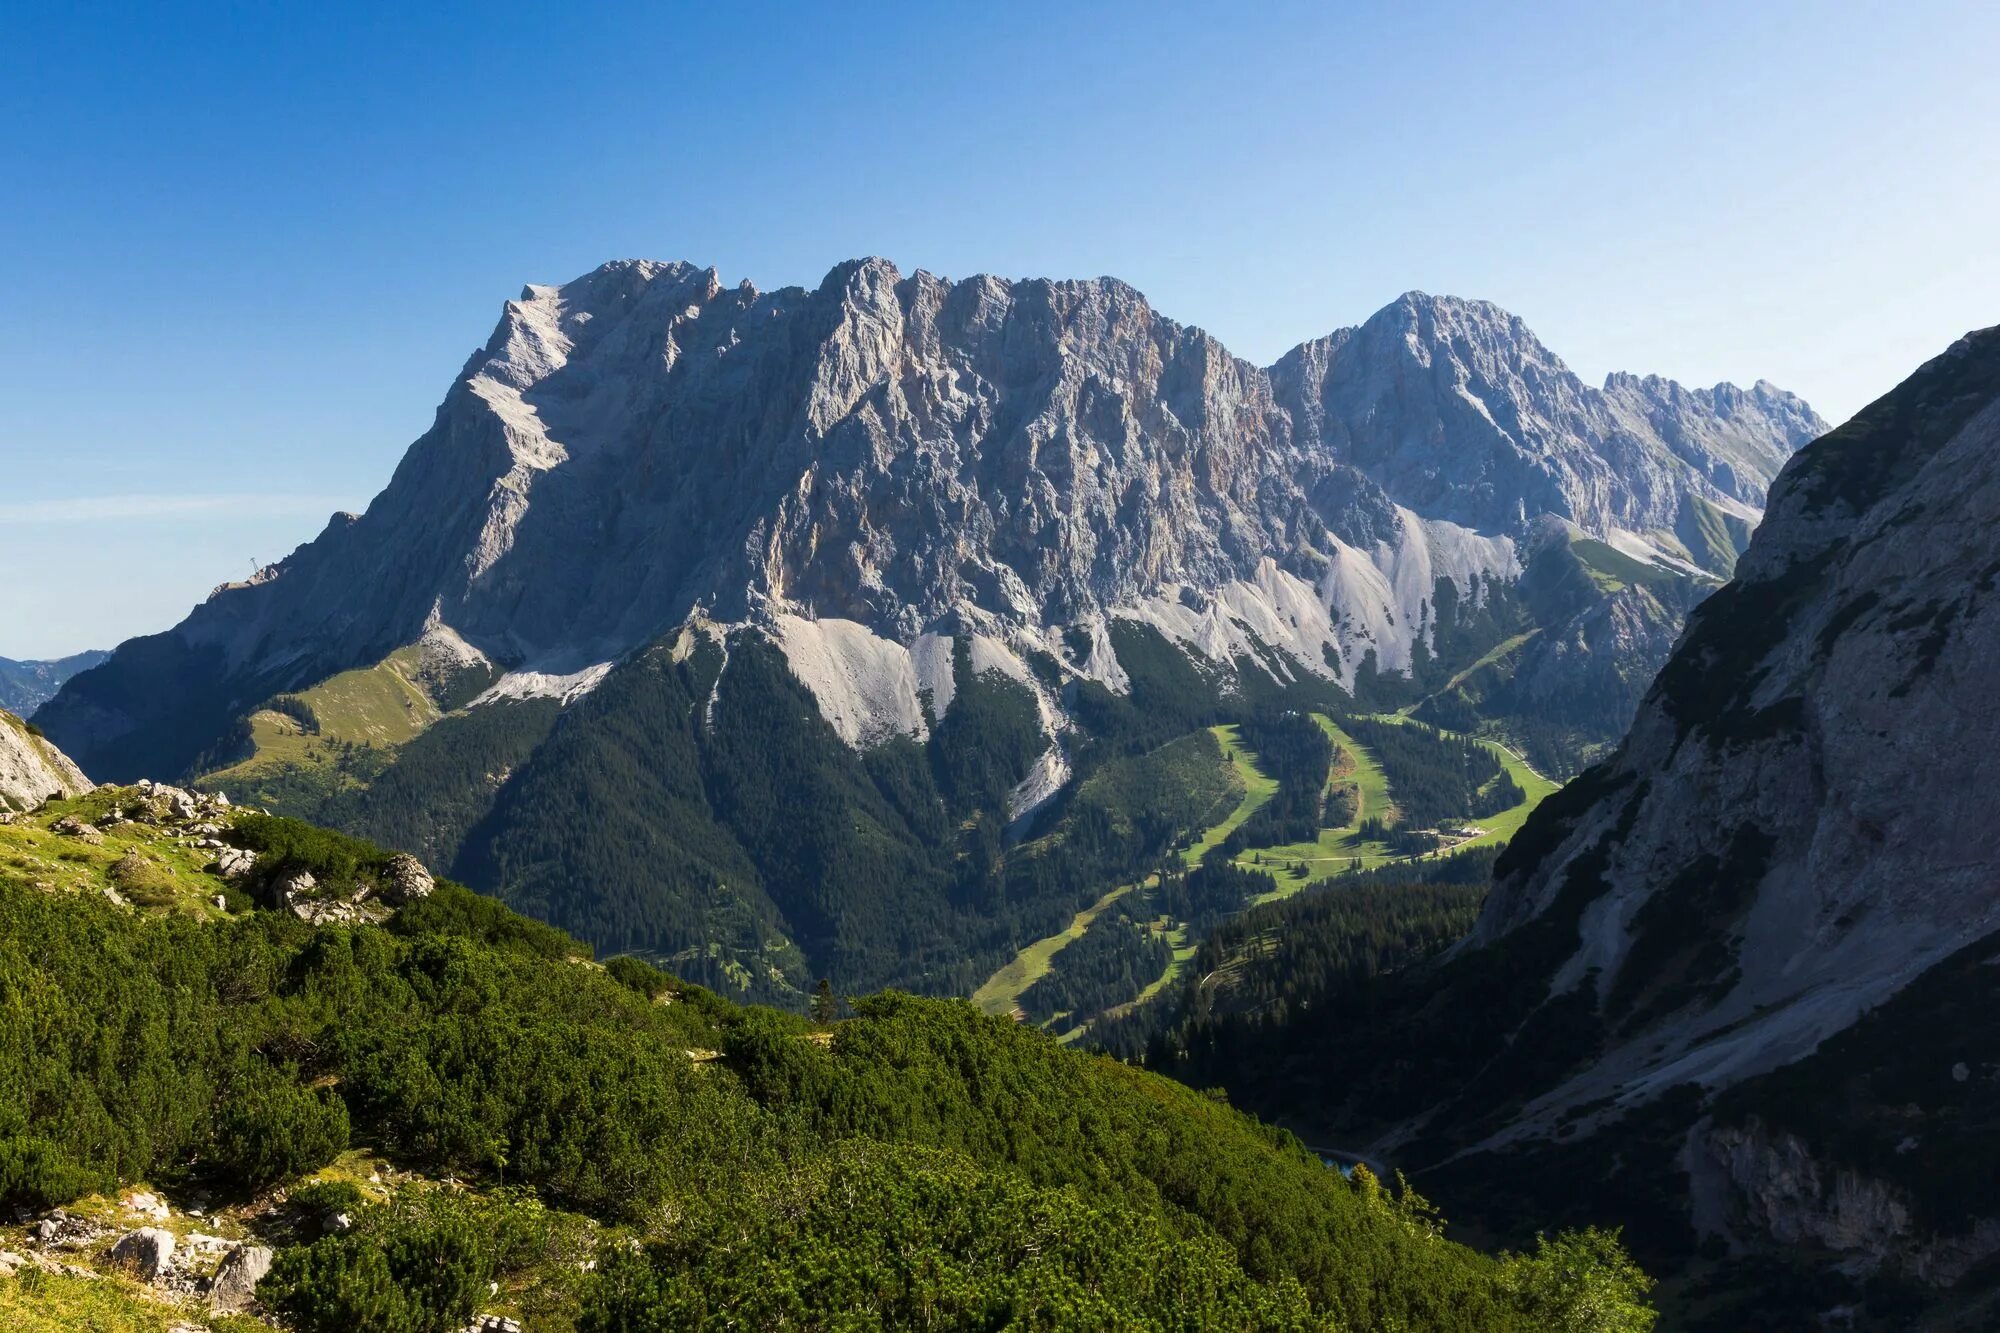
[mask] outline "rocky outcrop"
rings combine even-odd
[[[1773,487],[1769,511],[1730,585],[1700,606],[1615,758],[1586,781],[1599,800],[1544,809],[1522,833],[1484,910],[1476,941],[1491,942],[1552,913],[1574,914],[1575,949],[1547,981],[1553,997],[1583,991],[1603,1016],[1607,1044],[1590,1064],[1535,1100],[1509,1133],[1531,1132],[1583,1103],[1630,1106],[1690,1080],[1715,1089],[1800,1058],[1955,950],[2000,928],[2000,854],[1987,836],[1990,757],[2000,745],[2000,708],[1987,685],[2000,633],[2000,329],[1969,336],[1856,419],[1797,455]]]
[[[173,1261],[177,1241],[173,1233],[162,1228],[146,1227],[125,1234],[112,1245],[109,1257],[113,1265],[127,1270],[139,1281],[152,1284],[165,1276]]]
[[[1744,1125],[1716,1126],[1705,1120],[1691,1133],[1687,1166],[1698,1196],[1704,1193],[1703,1176],[1713,1176],[1724,1190],[1725,1212],[1695,1219],[1702,1230],[1752,1244],[1769,1242],[1830,1252],[1859,1273],[1869,1273],[1887,1267],[1937,1287],[1950,1287],[2000,1251],[2000,1217],[1983,1219],[1955,1235],[1937,1235],[1921,1226],[1905,1193],[1892,1184],[1817,1154],[1798,1135],[1772,1129],[1753,1117]]]
[[[267,1246],[241,1243],[228,1251],[207,1284],[206,1294],[210,1306],[218,1312],[234,1312],[243,1310],[252,1303],[257,1286],[269,1272],[274,1258],[274,1251]]]
[[[1138,617],[1225,664],[1259,640],[1288,652],[1301,670],[1347,677],[1368,651],[1385,671],[1406,667],[1438,579],[1473,588],[1519,575],[1516,545],[1545,513],[1637,550],[1675,554],[1682,501],[1695,498],[1748,524],[1775,461],[1820,425],[1799,402],[1767,389],[1684,391],[1654,380],[1606,391],[1585,387],[1514,318],[1486,304],[1409,294],[1363,326],[1302,347],[1269,372],[1236,359],[1207,334],[1164,317],[1122,282],[948,280],[870,260],[838,265],[816,290],[759,291],[685,264],[616,262],[565,285],[525,289],[365,514],[337,516],[318,539],[246,583],[221,588],[171,633],[131,642],[44,707],[42,725],[109,776],[183,769],[256,702],[439,634],[508,669],[492,697],[588,689],[604,664],[680,625],[756,625],[780,644],[844,736],[856,744],[927,725],[917,700],[941,637],[975,635],[1116,686],[1123,676],[1103,637],[1107,618]]]
[[[72,761],[44,737],[10,713],[0,712],[0,811],[25,811],[35,809],[48,799],[73,797],[93,790],[92,784]]]
[[[391,857],[385,869],[381,895],[382,901],[392,907],[400,907],[429,896],[434,890],[434,880],[430,872],[419,859],[406,853],[398,853]]]

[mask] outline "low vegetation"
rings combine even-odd
[[[235,1200],[281,1248],[258,1299],[295,1329],[449,1330],[481,1310],[530,1315],[537,1330],[793,1325],[844,1311],[847,1326],[989,1326],[1546,1328],[1549,1310],[1593,1308],[1608,1283],[1622,1308],[1643,1311],[1643,1285],[1607,1246],[1578,1288],[1576,1264],[1486,1257],[1443,1240],[1415,1197],[1345,1182],[1294,1141],[1211,1097],[951,1002],[891,994],[852,1000],[853,1018],[822,1026],[770,1008],[741,1007],[629,958],[605,969],[566,936],[448,883],[380,925],[308,925],[280,912],[141,909],[0,874],[0,990],[14,1014],[0,1041],[0,1204],[36,1210],[142,1179],[175,1196]],[[364,880],[380,852],[279,821],[246,821],[242,840],[331,882]],[[360,1147],[384,1163],[359,1180],[346,1166]],[[0,1303],[13,1298],[34,1277],[0,1280]]]

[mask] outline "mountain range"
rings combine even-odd
[[[2000,1167],[2000,1052],[1987,1014],[2000,992],[2000,859],[1986,833],[2000,720],[1991,693],[2000,624],[2000,328],[1971,333],[1849,422],[1796,454],[1770,488],[1767,512],[1728,584],[1699,605],[1617,749],[1536,809],[1499,857],[1469,937],[1441,929],[1378,976],[1309,966],[1306,945],[1329,904],[1272,908],[1211,950],[1151,1044],[1153,1062],[1412,1173],[1490,1235],[1523,1235],[1565,1217],[1618,1218],[1648,1265],[1681,1274],[1677,1316],[1687,1328],[1992,1328],[2000,1303],[1992,1278],[2000,1225],[1989,1187]]]
[[[78,672],[103,663],[111,654],[100,650],[91,650],[59,659],[19,661],[0,657],[0,708],[21,717],[31,716],[38,707],[57,692],[63,683]]]
[[[510,302],[378,499],[245,583],[224,586],[168,633],[130,641],[43,706],[36,720],[96,778],[195,777],[423,851],[467,878],[605,944],[679,958],[717,946],[756,975],[955,987],[929,960],[983,956],[1070,909],[1083,884],[996,887],[1007,847],[1052,824],[1091,766],[1170,719],[1195,727],[1261,690],[1323,690],[1506,736],[1548,769],[1568,773],[1616,738],[1691,609],[1732,570],[1783,460],[1825,427],[1802,401],[1768,385],[1691,390],[1651,376],[1584,384],[1515,317],[1487,303],[1414,293],[1262,370],[1116,281],[945,280],[874,259],[838,265],[817,288],[760,292],[684,263],[620,262]],[[638,853],[587,847],[559,812],[591,780],[603,805],[635,810]],[[819,775],[805,829],[773,827],[756,793],[803,770]],[[895,943],[840,941],[878,912]],[[629,734],[639,704],[666,711],[646,734]],[[797,707],[800,725],[762,737],[770,715]],[[944,898],[952,922],[911,938]],[[875,884],[890,863],[910,901]]]

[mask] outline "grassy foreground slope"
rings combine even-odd
[[[125,836],[175,884],[156,908],[112,901],[98,885],[0,868],[0,1206],[35,1211],[146,1181],[180,1209],[196,1198],[242,1219],[279,1252],[255,1308],[300,1330],[451,1330],[479,1311],[527,1314],[533,1328],[890,1327],[1542,1328],[1597,1283],[1637,1312],[1635,1280],[1610,1248],[1582,1267],[1559,1251],[1497,1260],[1442,1240],[1421,1202],[1328,1173],[1299,1143],[1208,1096],[952,1002],[886,994],[854,1002],[854,1017],[828,1025],[726,1001],[629,958],[599,966],[569,937],[447,883],[378,924],[317,925],[231,897],[213,909],[214,877],[169,853],[188,846],[170,817],[141,814]],[[258,871],[228,892],[268,902],[272,879],[311,870],[322,894],[376,901],[392,865],[378,848],[291,821],[235,814],[216,840],[259,851]],[[0,830],[62,864],[66,842],[106,852],[54,824],[145,804],[127,788],[55,804]],[[358,1182],[328,1170],[360,1149],[384,1164]],[[0,1277],[0,1310],[48,1277]]]

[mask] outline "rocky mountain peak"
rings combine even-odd
[[[1729,506],[1746,527],[1755,507],[1722,491],[1637,412],[1617,417],[1514,317],[1487,303],[1411,293],[1361,325],[1296,349],[1268,372],[1235,357],[1211,335],[1160,314],[1119,280],[946,279],[870,257],[834,265],[817,288],[762,291],[685,262],[619,261],[512,301],[376,501],[250,583],[221,590],[153,650],[215,687],[219,707],[235,708],[384,656],[441,624],[503,669],[568,681],[690,620],[764,626],[816,662],[828,623],[870,663],[834,654],[820,677],[906,680],[912,644],[925,635],[972,631],[1062,658],[1063,632],[1130,615],[1227,663],[1261,639],[1316,673],[1347,674],[1371,651],[1382,670],[1406,668],[1438,578],[1460,587],[1519,575],[1515,546],[1544,514],[1639,552],[1681,550],[1675,527],[1690,496]],[[124,697],[113,709],[52,701],[52,721],[90,758],[146,731]],[[923,725],[912,691],[895,685],[898,701],[854,734]],[[148,771],[179,771],[180,746],[131,756]],[[1686,432],[1692,457],[1723,424]],[[1121,678],[1107,652],[1088,669]]]

